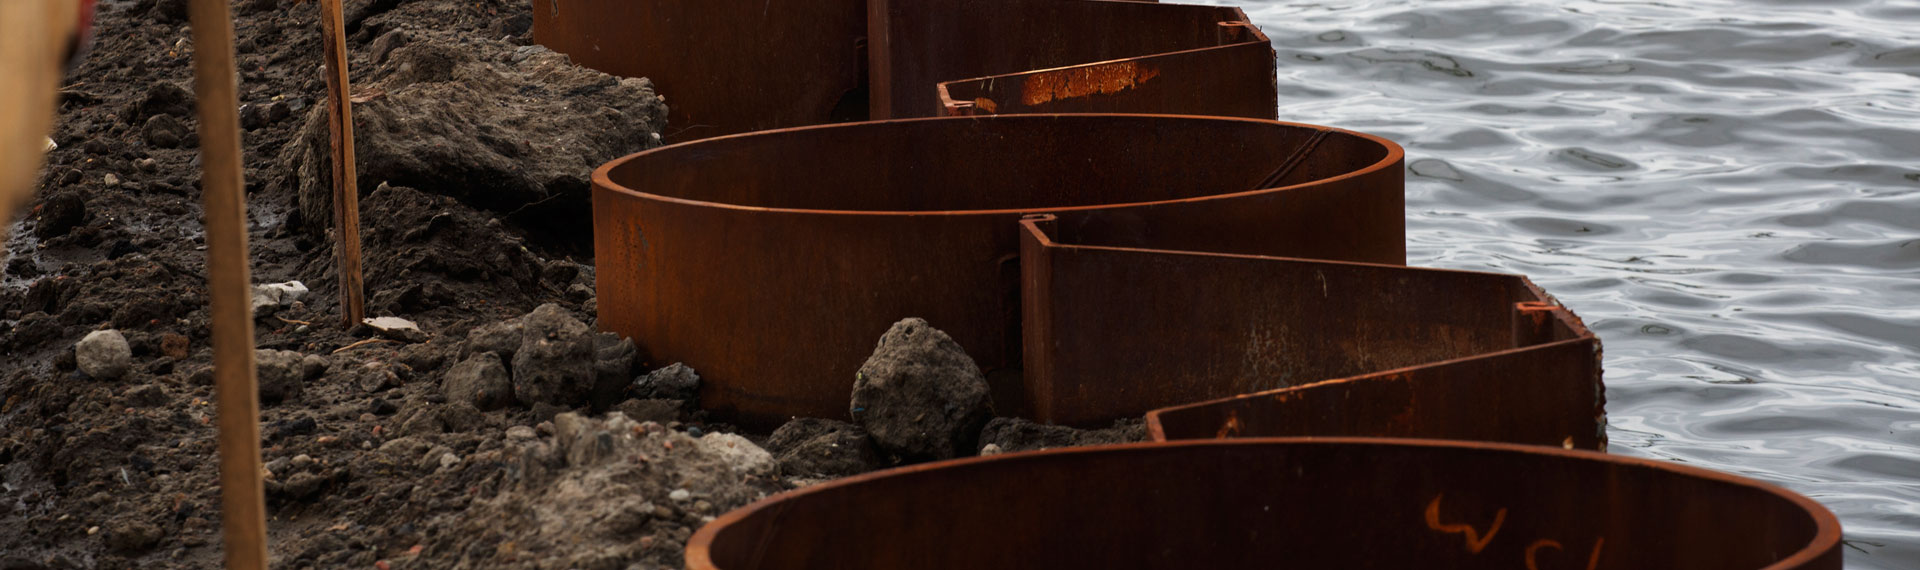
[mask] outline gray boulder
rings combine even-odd
[[[269,349],[257,349],[256,354],[257,379],[260,401],[265,404],[278,403],[297,396],[303,391],[306,381],[316,377],[326,370],[325,358],[315,357],[311,359],[300,352]]]
[[[981,428],[993,416],[988,386],[977,365],[951,337],[919,318],[910,318],[894,324],[880,339],[877,348],[859,370],[853,387],[850,412],[854,422],[864,428],[880,450],[906,461],[938,460],[973,454]]]

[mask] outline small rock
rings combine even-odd
[[[384,338],[411,343],[420,343],[428,340],[428,334],[419,328],[417,324],[410,320],[388,316],[363,319],[362,323],[368,327],[376,334]]]
[[[298,472],[294,474],[283,483],[276,481],[269,481],[266,489],[268,497],[301,501],[316,498],[326,491],[333,481],[343,478],[345,470],[330,470],[325,473]]]
[[[513,426],[505,430],[505,434],[508,439],[515,440],[531,440],[538,436],[534,428],[527,426]]]
[[[294,467],[303,469],[313,464],[315,461],[311,456],[304,454],[294,456],[290,461],[290,464]]]
[[[788,476],[807,477],[843,477],[872,471],[884,465],[879,454],[864,430],[852,424],[835,420],[815,418],[797,418],[778,428],[768,440],[768,447],[774,454],[781,471]]]
[[[156,172],[158,168],[156,160],[151,158],[141,158],[134,162],[135,167],[141,171],[151,173]]]
[[[997,455],[1005,452],[998,444],[997,444],[990,443],[983,446],[980,451],[979,455],[983,457]]]
[[[628,437],[637,424],[618,412],[608,413],[605,420],[595,420],[573,413],[562,413],[555,416],[553,423],[555,444],[569,466],[580,467],[595,465],[613,456],[618,448],[618,438]]]
[[[444,363],[447,357],[447,345],[437,342],[409,344],[400,348],[400,362],[406,366],[417,372],[429,372],[439,369]]]
[[[396,29],[386,32],[372,41],[368,48],[373,63],[377,65],[385,63],[391,53],[395,49],[405,45],[410,40],[404,31]]]
[[[108,173],[102,176],[102,185],[109,188],[116,188],[121,186],[121,181],[116,174]]]
[[[83,224],[88,213],[85,201],[80,192],[68,191],[54,196],[46,200],[39,210],[38,222],[34,230],[34,235],[43,240],[65,235]]]
[[[524,403],[545,402],[566,405],[573,405],[585,401],[593,386],[595,340],[587,326],[566,313],[558,304],[549,303],[541,306],[522,318],[525,328],[523,339],[512,360],[512,381],[516,399]]]
[[[126,521],[110,525],[106,538],[107,547],[112,551],[124,554],[135,554],[150,550],[158,544],[163,537],[161,530],[152,524],[139,521]]]
[[[91,332],[75,345],[74,352],[79,370],[88,376],[97,379],[117,379],[126,374],[131,366],[132,351],[127,341],[119,331],[111,329]]]
[[[316,379],[325,374],[331,364],[328,358],[318,355],[306,355],[301,359],[300,366],[301,379],[309,381]]]
[[[617,333],[603,332],[595,335],[595,378],[591,399],[596,409],[602,409],[622,400],[627,385],[632,376],[632,368],[637,354],[637,350],[631,338],[620,338]]]
[[[981,431],[982,455],[986,455],[985,448],[990,446],[999,452],[1015,452],[1067,447],[1129,443],[1144,441],[1147,436],[1144,423],[1137,420],[1123,420],[1111,428],[1096,430],[1085,430],[1056,425],[1039,424],[1025,419],[1001,417],[989,421]]]
[[[168,403],[168,397],[165,391],[161,386],[154,384],[144,384],[128,390],[124,396],[126,402],[134,406],[147,407],[156,407]]]
[[[465,354],[492,352],[498,354],[504,361],[511,361],[515,352],[524,340],[524,325],[521,319],[515,318],[474,328],[469,332],[465,348]]]
[[[647,399],[668,399],[692,401],[697,398],[700,382],[700,378],[696,371],[682,363],[676,363],[653,371],[634,382],[633,392],[636,397]]]
[[[374,398],[369,402],[368,409],[368,413],[378,416],[385,416],[395,414],[398,410],[398,406],[391,401],[384,398]]]
[[[172,115],[166,114],[158,114],[149,118],[141,129],[142,139],[152,146],[159,148],[176,148],[181,145],[187,134],[186,126]]]
[[[684,407],[685,403],[679,400],[657,399],[629,399],[613,407],[617,411],[636,421],[643,422],[649,421],[664,424],[680,420],[681,411]]]
[[[439,468],[444,469],[458,465],[461,461],[459,457],[453,453],[449,452],[440,456],[439,463]]]
[[[298,352],[259,348],[256,352],[257,378],[260,397],[263,404],[278,403],[297,396],[303,391],[305,382],[308,378],[304,354]]]
[[[675,489],[669,493],[669,499],[678,502],[683,502],[691,499],[692,495],[690,491],[686,489]]]
[[[377,393],[402,386],[404,382],[402,375],[405,369],[380,360],[369,360],[355,364],[350,364],[341,372],[347,382],[368,393]]]
[[[276,101],[265,104],[266,119],[269,124],[279,122],[290,117],[292,112],[298,109],[293,108],[295,103],[302,101],[302,99],[298,99],[293,103],[280,101]]]
[[[269,122],[265,104],[257,103],[249,103],[241,106],[238,111],[241,126],[248,130],[255,130],[267,126]]]
[[[987,383],[975,363],[952,338],[917,317],[897,322],[883,335],[874,352],[861,367],[853,387],[850,411],[855,423],[866,429],[874,443],[883,451],[910,461],[951,458],[974,453],[981,429],[993,415]]]
[[[777,464],[772,455],[746,438],[735,434],[714,432],[706,434],[697,440],[704,449],[722,459],[734,472],[748,475],[763,476],[772,474]]]
[[[535,419],[540,422],[550,422],[559,414],[571,411],[567,407],[545,402],[537,402],[530,406]]]
[[[197,368],[190,372],[187,379],[190,384],[198,386],[210,386],[216,383],[211,365]]]
[[[161,353],[168,358],[179,360],[188,357],[190,347],[188,337],[175,333],[162,333],[159,338]]]
[[[281,283],[254,285],[252,292],[251,304],[256,317],[262,317],[269,316],[281,308],[289,306],[308,295],[309,289],[297,280]]]
[[[131,106],[124,116],[128,122],[132,124],[156,114],[167,114],[183,117],[188,116],[194,112],[194,95],[190,90],[178,84],[168,81],[157,81],[149,85],[148,90],[142,98]]]
[[[443,392],[450,401],[469,403],[484,411],[502,408],[513,402],[513,387],[507,370],[498,356],[490,352],[483,352],[470,357],[449,369],[442,381]]]
[[[269,440],[278,441],[314,433],[319,428],[316,420],[310,417],[302,417],[297,419],[279,421],[272,424],[265,431]]]

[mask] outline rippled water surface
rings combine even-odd
[[[1613,452],[1678,461],[1773,481],[1813,497],[1835,511],[1846,525],[1849,569],[1920,569],[1920,0],[1694,0],[1672,3],[1586,0],[1372,1],[1205,0],[1244,7],[1272,38],[1278,52],[1282,119],[1364,130],[1396,140],[1407,148],[1409,261],[1415,265],[1525,273],[1573,308],[1603,338]]]

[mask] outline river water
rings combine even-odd
[[[1583,317],[1604,342],[1611,452],[1677,461],[1775,482],[1821,501],[1844,520],[1849,570],[1920,569],[1920,0],[1694,0],[1670,2],[1575,0],[1362,1],[1202,0],[1243,7],[1273,40],[1279,60],[1280,118],[1360,130],[1393,139],[1407,148],[1409,262],[1414,265],[1527,274]]]

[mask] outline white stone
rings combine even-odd
[[[735,472],[752,475],[769,475],[775,470],[777,463],[772,455],[746,438],[735,434],[714,432],[706,434],[697,440],[705,450],[717,456],[727,463]]]
[[[308,295],[309,289],[298,281],[289,281],[284,283],[262,284],[253,286],[251,304],[256,315],[267,314],[290,305]]]
[[[124,336],[116,330],[109,329],[90,333],[77,343],[74,348],[78,368],[88,376],[98,379],[115,379],[125,375],[131,367],[131,350]]]

